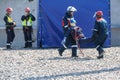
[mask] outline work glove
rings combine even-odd
[[[16,24],[14,20],[13,24],[13,28],[16,27]]]

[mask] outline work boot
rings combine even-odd
[[[65,48],[63,47],[61,48],[59,48],[58,51],[60,56],[62,56],[63,51],[64,53]]]
[[[72,56],[70,57],[78,57],[77,54],[77,47],[73,47],[72,50]]]
[[[32,42],[28,42],[28,47],[31,48],[32,48]]]
[[[97,56],[97,59],[99,59],[103,58],[104,51],[102,47],[99,45],[97,46],[97,50],[99,54],[99,56]]]
[[[25,44],[24,48],[28,48],[28,42],[25,42]]]
[[[12,49],[11,45],[6,45],[7,50],[8,49]]]
[[[101,59],[105,56],[102,55],[106,52],[103,51],[101,52],[99,52],[99,56],[97,56],[97,59]]]

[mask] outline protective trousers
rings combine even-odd
[[[71,45],[72,49],[72,55],[70,56],[75,57],[77,56],[77,45],[76,40],[74,40],[71,34],[67,37],[65,44],[62,44],[62,46],[59,50],[59,53],[62,57],[62,54],[66,48],[70,45]]]
[[[32,47],[32,26],[26,26],[28,27],[24,26],[23,29],[24,36],[25,42],[25,48],[30,47]]]
[[[92,36],[91,38],[83,39],[79,40],[79,44],[85,44],[89,43],[94,42],[96,49],[98,52],[100,57],[101,53],[102,55],[104,51],[103,49],[103,45],[105,41],[106,40],[108,35],[104,34],[106,35],[104,35],[97,37]]]
[[[103,45],[106,39],[107,39],[107,35],[103,35],[105,36],[101,36],[95,40],[95,44],[96,48],[100,55],[103,51],[104,53],[103,46]]]
[[[8,49],[11,48],[11,45],[15,37],[14,29],[12,28],[6,28],[7,40],[6,48]]]

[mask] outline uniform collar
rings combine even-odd
[[[96,19],[98,23],[100,21],[104,19],[102,18],[97,18],[98,19]]]

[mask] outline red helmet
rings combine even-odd
[[[10,7],[9,6],[6,10],[7,13],[12,12],[14,10]]]
[[[96,14],[96,16],[100,16],[99,17],[103,16],[103,12],[101,11],[97,11]]]
[[[30,8],[28,7],[26,7],[25,10],[25,12],[30,12]]]

